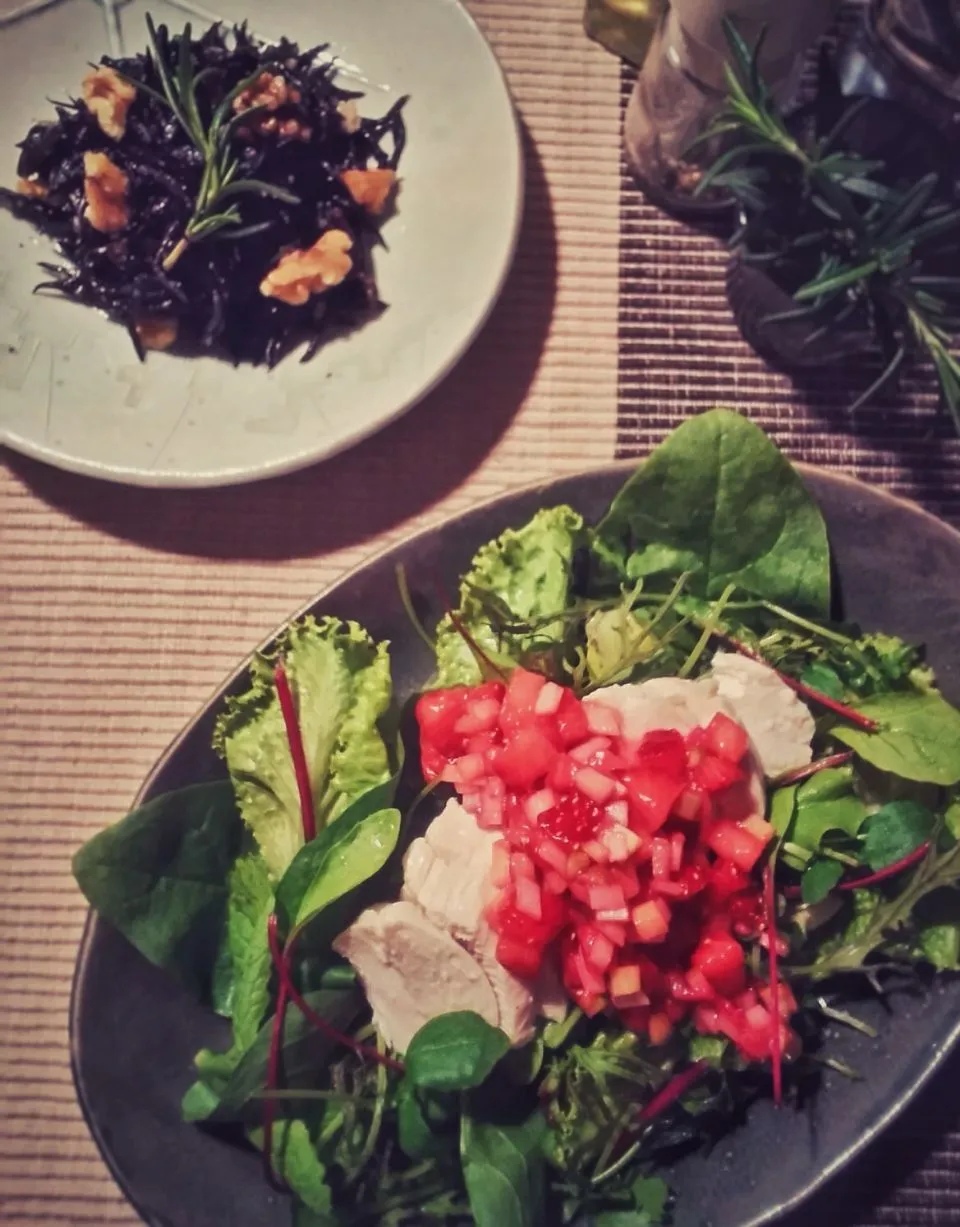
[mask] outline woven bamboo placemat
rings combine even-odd
[[[646,209],[620,174],[619,113],[625,83],[615,62],[581,37],[579,0],[474,0],[470,4],[501,56],[526,129],[527,207],[516,267],[486,331],[458,371],[422,405],[383,433],[328,465],[247,489],[192,493],[127,490],[72,477],[5,453],[0,468],[0,913],[5,936],[0,955],[0,1222],[23,1226],[137,1223],[100,1159],[78,1111],[68,1067],[66,1023],[70,981],[85,910],[69,875],[69,855],[88,835],[123,812],[156,757],[235,662],[299,604],[383,544],[512,485],[642,451],[686,410],[724,400],[747,408],[794,455],[849,471],[919,497],[935,510],[957,513],[946,492],[957,449],[915,445],[912,422],[875,436],[872,426],[800,407],[786,383],[765,373],[736,340],[716,288],[723,260],[714,245]],[[925,1167],[886,1201],[866,1220],[856,1199],[829,1223],[935,1224],[958,1221],[956,1142],[936,1125],[914,1143]],[[921,386],[908,412],[931,415],[931,388]],[[917,473],[940,475],[921,486]]]

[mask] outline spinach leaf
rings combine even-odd
[[[494,660],[510,665],[541,649],[552,651],[563,634],[562,621],[531,628],[528,624],[566,609],[569,601],[573,554],[586,541],[582,517],[566,505],[539,510],[525,526],[507,531],[479,549],[460,585],[460,602],[455,619],[446,614],[437,627],[436,641],[437,673],[433,683],[437,688],[482,681],[482,671],[476,655],[458,626],[465,629],[480,649]]]
[[[444,1091],[462,1090],[477,1087],[488,1077],[497,1063],[510,1049],[510,1041],[504,1032],[488,1023],[474,1011],[457,1011],[435,1017],[423,1025],[411,1040],[405,1058],[407,1077],[414,1086]]]
[[[288,627],[269,656],[256,656],[250,666],[251,688],[230,699],[215,728],[214,745],[227,761],[242,816],[255,837],[274,881],[281,877],[303,843],[302,821],[296,781],[273,676],[276,659],[282,656],[298,708],[298,718],[309,770],[318,829],[339,816],[355,799],[391,775],[388,752],[379,727],[391,699],[390,663],[386,643],[376,644],[358,624],[309,617]]]
[[[227,922],[230,871],[243,848],[244,831],[228,781],[197,785],[159,796],[91,838],[73,857],[73,872],[82,893],[101,917],[120,931],[149,961],[170,972],[203,1004],[213,1004],[213,975]]]
[[[397,809],[383,808],[383,795],[388,789],[387,785],[369,791],[352,804],[335,823],[323,829],[316,838],[302,848],[288,868],[277,889],[277,912],[284,929],[289,931],[303,926],[325,907],[365,882],[383,867],[396,847],[400,829],[400,815]]]
[[[827,834],[832,831],[838,831],[852,837],[858,833],[867,816],[867,807],[854,791],[854,772],[850,766],[820,770],[798,787],[793,821],[788,833],[788,840],[812,852],[816,852]]]
[[[890,692],[867,700],[858,705],[859,712],[880,724],[879,731],[871,732],[852,726],[839,724],[832,729],[833,736],[854,750],[861,758],[882,770],[907,779],[947,786],[960,782],[960,713],[935,690]]]
[[[455,1133],[450,1131],[457,1114],[457,1100],[453,1097],[417,1089],[408,1079],[404,1079],[398,1092],[397,1101],[397,1128],[400,1147],[409,1158],[415,1161],[443,1156],[449,1153],[455,1140]]]
[[[805,869],[801,881],[801,896],[804,903],[810,905],[820,902],[833,890],[843,876],[843,866],[840,862],[823,858],[812,861]]]
[[[535,1109],[529,1118],[519,1125],[508,1126],[475,1121],[465,1112],[461,1124],[461,1162],[471,1210],[477,1227],[539,1227],[543,1223],[546,1175],[542,1144],[547,1125],[539,1109]]]
[[[797,473],[762,431],[745,417],[729,410],[717,409],[686,421],[658,446],[617,495],[596,530],[593,548],[600,561],[620,580],[667,573],[692,572],[691,591],[716,599],[730,583],[764,598],[827,617],[830,605],[830,564],[825,522]]]
[[[188,1091],[183,1107],[187,1120],[214,1119],[220,1121],[242,1119],[245,1107],[265,1086],[273,1026],[272,1017],[263,1024],[251,1046],[230,1069],[230,1054],[198,1054],[198,1070],[207,1093],[195,1086]],[[286,1086],[291,1087],[314,1085],[336,1048],[336,1043],[319,1031],[292,1004],[285,1014],[281,1050],[281,1057]],[[306,1002],[335,1028],[341,1031],[348,1029],[363,1007],[363,996],[357,988],[341,990],[322,989],[303,995]]]
[[[936,824],[935,815],[925,806],[910,800],[898,800],[889,803],[871,815],[864,824],[863,857],[872,870],[877,871],[904,858],[931,838]]]
[[[689,1055],[691,1063],[703,1060],[708,1061],[714,1068],[722,1068],[724,1058],[730,1047],[730,1042],[722,1036],[693,1034],[689,1043]]]

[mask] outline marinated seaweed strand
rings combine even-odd
[[[136,90],[119,140],[108,136],[83,98],[55,103],[55,120],[34,125],[21,143],[17,169],[23,191],[0,188],[0,203],[56,241],[63,260],[40,265],[46,276],[38,290],[54,291],[104,312],[127,328],[138,353],[167,346],[151,342],[149,332],[159,320],[181,353],[211,352],[238,362],[273,365],[303,341],[307,361],[333,332],[364,323],[382,310],[370,254],[380,240],[378,212],[357,200],[342,177],[346,171],[395,170],[406,142],[402,98],[379,118],[362,118],[356,110],[357,93],[334,84],[335,69],[321,46],[303,50],[291,41],[262,45],[243,27],[212,26],[200,38],[172,34],[162,25],[153,30],[155,52],[99,62]],[[223,205],[232,209],[233,224],[201,232],[201,240],[182,244],[204,182],[205,158],[164,95],[164,78],[176,77],[183,64],[200,124],[207,131],[220,110],[220,138],[226,142],[224,160],[235,182]],[[302,304],[267,295],[261,284],[285,253],[306,251],[331,230],[347,236],[349,270],[338,283],[312,291]],[[105,234],[87,216],[85,155],[105,155],[126,180],[127,223]],[[256,80],[281,83],[281,105],[258,106]],[[232,91],[242,91],[235,106]]]

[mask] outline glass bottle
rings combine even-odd
[[[699,198],[692,195],[701,173],[696,160],[711,151],[702,151],[692,159],[686,156],[687,150],[718,109],[725,94],[724,67],[728,57],[722,19],[728,16],[751,47],[764,32],[759,67],[779,102],[787,101],[797,88],[808,47],[828,27],[838,0],[673,0],[661,18],[629,102],[625,119],[624,142],[627,161],[649,198],[668,210],[683,212],[713,211],[726,205],[718,196]]]
[[[639,66],[642,64],[661,13],[665,6],[665,0],[586,0],[584,14],[584,27],[587,35],[615,54]]]

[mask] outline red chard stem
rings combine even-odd
[[[777,922],[776,890],[773,863],[768,863],[764,872],[764,898],[768,932],[768,952],[772,1013],[773,1017],[772,1062],[773,1090],[774,1103],[778,1106],[782,1103],[782,1013],[780,987]]]
[[[779,776],[772,782],[775,787],[795,784],[813,776],[823,770],[840,767],[851,761],[854,756],[853,751],[845,751],[830,755],[793,770],[786,772]]]
[[[721,632],[716,632],[716,637],[742,655],[772,669],[784,683],[801,696],[824,707],[865,731],[876,732],[879,728],[878,723],[850,706],[846,705],[774,668],[758,653],[741,642]]]
[[[304,840],[310,843],[316,836],[316,821],[309,773],[296,706],[285,667],[282,661],[275,666],[274,677],[278,699],[283,719],[293,765],[300,803]]]
[[[668,1081],[648,1102],[638,1114],[638,1120],[643,1123],[651,1121],[687,1092],[709,1069],[709,1062],[700,1060]]]
[[[312,1025],[333,1041],[352,1050],[361,1059],[374,1061],[398,1072],[403,1072],[403,1064],[396,1059],[380,1052],[376,1048],[361,1044],[351,1036],[335,1028],[308,1004],[291,980],[290,961],[292,954],[292,943],[288,944],[285,951],[281,946],[277,928],[277,919],[274,913],[268,920],[268,936],[271,958],[279,979],[281,998],[292,1002]]]
[[[898,874],[923,860],[929,851],[931,846],[929,842],[925,842],[901,859],[883,868],[868,875],[849,879],[839,883],[837,889],[849,891],[859,889],[876,884]]]

